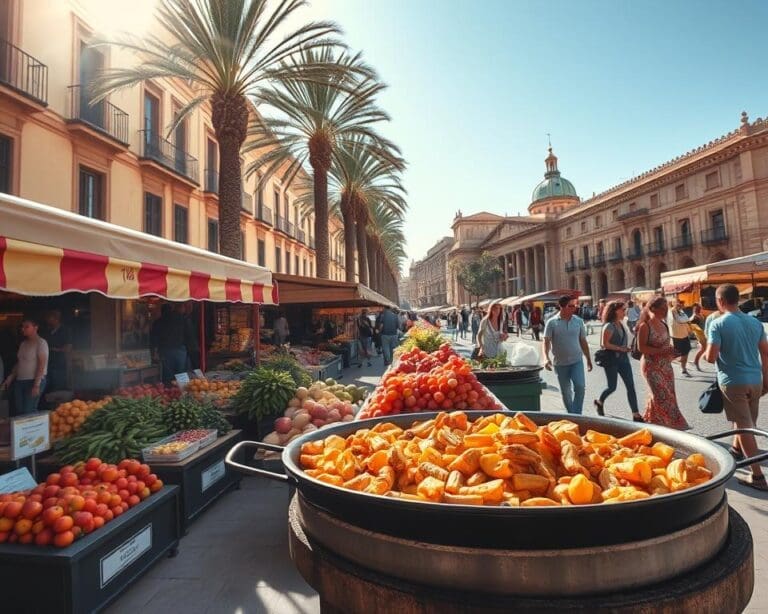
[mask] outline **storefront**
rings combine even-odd
[[[51,311],[60,311],[63,325],[69,329],[73,350],[69,357],[69,387],[79,390],[104,390],[156,380],[160,373],[152,355],[152,324],[158,319],[163,303],[172,302],[193,324],[194,341],[189,349],[191,366],[205,368],[209,357],[218,363],[234,356],[249,356],[257,346],[258,306],[277,304],[277,289],[268,270],[206,251],[14,197],[0,196],[0,350],[7,369],[13,364],[18,341],[17,334],[21,314],[30,313],[40,317]]]

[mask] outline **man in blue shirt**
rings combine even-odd
[[[393,358],[393,352],[398,344],[399,319],[390,306],[386,306],[377,319],[376,326],[376,330],[381,334],[381,340],[383,356],[385,365],[390,365]]]
[[[708,346],[705,357],[709,363],[716,362],[718,383],[722,393],[724,410],[728,419],[734,423],[734,428],[756,428],[760,396],[768,392],[768,343],[761,323],[755,318],[742,313],[738,308],[739,294],[738,288],[730,283],[716,288],[716,302],[721,316],[707,324]],[[736,458],[753,457],[759,453],[754,435],[750,434],[735,435],[730,453]],[[751,465],[752,473],[749,479],[738,479],[741,483],[761,491],[768,491],[766,480],[759,463]]]
[[[544,343],[543,347],[546,370],[552,370],[553,364],[561,390],[563,402],[568,413],[582,414],[585,389],[585,375],[582,357],[586,357],[588,371],[593,369],[583,320],[575,314],[578,308],[577,300],[567,296],[561,296],[558,302],[560,309],[559,313],[547,320],[544,330]],[[549,353],[551,348],[553,355],[553,361],[550,360]]]

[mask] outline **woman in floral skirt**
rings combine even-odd
[[[690,428],[678,407],[674,384],[674,373],[670,362],[676,357],[675,349],[671,346],[669,332],[665,322],[668,310],[667,301],[662,297],[657,297],[649,303],[647,318],[642,318],[636,329],[637,345],[642,354],[641,371],[648,385],[649,395],[643,417],[644,421],[684,430]]]

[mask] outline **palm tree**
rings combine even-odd
[[[373,203],[369,210],[368,243],[372,246],[371,251],[375,277],[372,283],[373,289],[393,299],[396,297],[396,279],[406,257],[405,248],[405,238],[403,232],[403,217],[384,201]]]
[[[240,218],[242,191],[241,149],[247,135],[251,109],[247,98],[258,95],[270,81],[284,79],[326,81],[336,67],[311,62],[313,48],[338,44],[327,37],[338,33],[337,27],[331,22],[313,22],[284,33],[286,22],[305,4],[304,0],[161,0],[157,10],[157,20],[164,31],[161,35],[149,35],[143,38],[126,35],[115,40],[96,43],[111,45],[139,53],[142,62],[131,68],[114,68],[105,71],[91,89],[93,102],[104,99],[110,93],[151,79],[176,78],[188,83],[196,95],[177,113],[171,130],[181,123],[191,112],[205,102],[210,102],[212,109],[211,120],[219,146],[219,242],[222,255],[240,258]],[[310,63],[285,62],[301,49]]]
[[[363,216],[362,211],[368,209],[369,203],[385,202],[402,216],[408,206],[404,199],[404,191],[398,174],[404,167],[404,161],[398,157],[396,149],[389,152],[384,158],[375,150],[370,148],[367,137],[357,137],[340,147],[334,163],[330,170],[332,185],[332,198],[335,191],[336,200],[344,225],[346,281],[355,281],[355,250],[357,245],[360,282],[366,284],[370,283],[364,264],[371,261],[359,252],[365,249],[365,225],[356,224],[356,219]]]
[[[303,164],[307,161],[313,170],[313,185],[317,272],[317,277],[328,279],[329,273],[328,214],[328,174],[334,159],[338,159],[340,148],[362,135],[368,137],[370,148],[385,158],[394,147],[370,127],[377,122],[388,120],[388,116],[374,104],[376,96],[385,86],[377,81],[375,73],[363,63],[360,54],[337,53],[334,48],[305,48],[300,55],[284,61],[284,77],[279,79],[279,86],[270,90],[262,90],[256,99],[257,103],[266,105],[276,112],[276,116],[265,115],[264,122],[254,123],[246,150],[258,150],[262,155],[248,167],[248,173],[263,170],[262,183],[275,173],[280,172],[285,183],[290,184]],[[291,73],[297,72],[297,67],[306,64],[326,65],[335,63],[339,70],[324,81],[292,78]]]

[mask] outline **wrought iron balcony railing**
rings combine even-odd
[[[143,158],[154,160],[165,167],[198,183],[198,160],[155,132],[146,130],[140,130],[141,138],[141,154]]]
[[[306,245],[306,234],[304,230],[299,229],[297,235],[298,240],[302,243]]]
[[[256,218],[265,223],[272,226],[274,222],[273,213],[271,208],[267,206],[262,204],[261,206],[257,207]]]
[[[593,257],[593,266],[596,267],[601,267],[605,266],[606,260],[605,254],[601,253],[599,253]]]
[[[309,245],[310,249],[314,249],[316,248],[316,244],[315,239],[313,236],[310,236],[309,239]]]
[[[214,169],[207,168],[204,172],[204,191],[218,194],[219,188],[219,176],[218,172]]]
[[[578,268],[581,270],[586,270],[590,268],[590,259],[588,258],[583,258],[578,261]]]
[[[616,250],[610,254],[608,258],[609,262],[611,263],[615,263],[623,261],[624,257],[623,252],[619,250]]]
[[[620,221],[641,217],[646,215],[649,213],[649,209],[646,207],[635,209],[636,210],[627,211],[623,213],[618,215],[617,218]]]
[[[129,136],[129,115],[118,107],[106,101],[90,104],[87,92],[79,85],[73,85],[68,88],[70,96],[70,116],[72,120],[83,122],[112,137],[123,144],[128,144]]]
[[[573,272],[576,268],[576,264],[574,261],[570,261],[565,263],[565,272],[568,273]]]
[[[275,222],[274,227],[282,232],[287,234],[287,221],[283,216],[275,215]]]
[[[693,246],[693,234],[684,234],[672,238],[672,249],[677,251],[687,249]]]
[[[715,227],[701,231],[701,240],[703,244],[708,245],[725,242],[728,240],[728,235],[724,227]]]
[[[635,247],[627,249],[626,256],[628,260],[638,260],[643,258],[643,252],[642,248],[638,246],[639,247]]]
[[[666,252],[666,248],[665,244],[663,240],[650,243],[646,245],[646,251],[649,256],[654,256],[662,254]]]
[[[17,91],[47,106],[48,82],[48,67],[40,61],[4,39],[0,39],[0,81]]]
[[[244,211],[253,216],[253,199],[252,195],[244,191],[242,193],[242,199],[241,206]]]
[[[287,234],[291,236],[291,237],[295,237],[295,235],[294,224],[288,220],[287,225]]]

